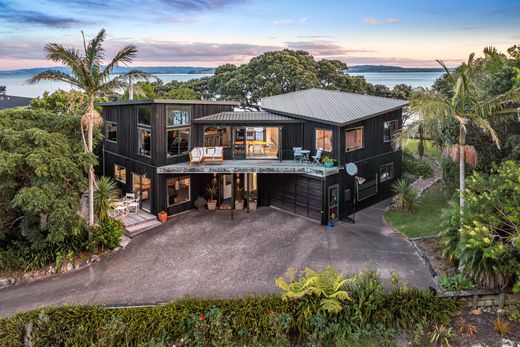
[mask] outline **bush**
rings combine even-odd
[[[105,248],[113,249],[119,246],[119,242],[124,233],[125,229],[123,223],[118,220],[112,218],[108,218],[102,225],[96,225],[93,230],[93,243],[98,246]]]
[[[391,188],[393,193],[397,194],[397,198],[396,203],[398,208],[402,211],[407,211],[412,212],[416,210],[418,199],[417,193],[414,191],[410,184],[407,180],[400,179],[392,184]]]
[[[421,176],[425,178],[431,177],[433,173],[431,167],[427,161],[416,158],[408,152],[403,152],[403,170],[408,173],[415,176]]]
[[[439,283],[445,290],[450,291],[463,291],[470,290],[475,288],[475,284],[470,280],[466,278],[463,274],[458,274],[451,276],[445,275],[440,277]]]
[[[450,159],[443,159],[440,163],[443,171],[443,175],[444,185],[448,193],[453,194],[459,187],[459,164]]]

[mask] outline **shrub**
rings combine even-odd
[[[408,211],[412,212],[416,210],[417,205],[418,201],[418,197],[416,193],[410,185],[410,183],[406,180],[400,179],[392,184],[391,188],[394,193],[397,194],[397,198],[396,202],[399,209],[403,211]]]
[[[433,173],[431,167],[427,161],[416,158],[408,152],[403,152],[403,170],[406,172],[415,176],[421,176],[425,178],[431,177]]]
[[[451,347],[451,342],[455,335],[452,328],[446,325],[442,324],[440,325],[434,325],[433,329],[430,334],[430,342],[435,345],[446,347]]]
[[[119,242],[124,233],[124,227],[123,223],[118,220],[112,218],[108,218],[103,224],[95,226],[93,232],[93,243],[98,246],[105,248],[113,249],[119,246]]]
[[[109,218],[109,212],[112,208],[115,201],[118,195],[117,184],[111,177],[101,176],[95,183],[94,201],[95,203],[95,212],[101,223],[105,223]]]
[[[504,336],[508,335],[510,332],[511,327],[510,323],[506,321],[499,318],[496,318],[493,322],[494,329],[499,335]]]
[[[439,282],[444,289],[448,291],[461,291],[470,290],[475,288],[475,284],[468,279],[462,274],[457,274],[453,276],[449,276],[445,275],[440,277]]]
[[[464,318],[460,317],[455,321],[455,326],[459,334],[463,336],[467,336],[471,337],[474,336],[477,332],[477,327],[474,325],[468,322],[464,319]]]

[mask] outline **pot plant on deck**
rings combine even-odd
[[[335,164],[336,160],[333,158],[329,156],[325,156],[322,158],[322,162],[325,167],[333,167]]]
[[[248,205],[250,210],[256,210],[257,208],[257,194],[256,190],[254,190],[250,192],[250,195],[248,201]]]
[[[217,202],[216,198],[218,193],[218,188],[215,186],[211,186],[206,188],[207,193],[209,196],[209,200],[207,201],[208,209],[211,210],[216,210]]]
[[[235,204],[235,209],[240,210],[242,210],[244,207],[244,203],[243,188],[237,187],[235,189],[235,199],[236,197]]]
[[[167,213],[164,211],[162,211],[158,213],[158,218],[161,223],[165,223],[167,221],[168,217]]]

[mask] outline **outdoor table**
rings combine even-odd
[[[300,161],[307,162],[311,161],[309,160],[310,150],[303,150],[302,148],[301,152],[301,156]]]

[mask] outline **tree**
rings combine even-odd
[[[82,139],[85,153],[93,153],[93,139],[94,129],[102,124],[102,118],[94,107],[94,100],[96,96],[106,94],[125,87],[130,76],[147,79],[151,75],[134,70],[113,78],[111,75],[114,69],[121,64],[127,65],[132,62],[137,52],[136,45],[128,45],[119,50],[106,66],[102,66],[105,55],[105,50],[103,46],[106,36],[106,32],[103,28],[94,38],[87,43],[83,34],[83,53],[73,48],[67,48],[57,43],[49,43],[45,45],[44,50],[48,59],[63,64],[71,69],[71,74],[51,69],[40,73],[30,78],[29,83],[36,83],[43,80],[49,80],[66,82],[84,92],[87,98],[87,103],[82,117],[81,126]],[[94,223],[94,175],[93,164],[88,169],[88,199],[89,209],[88,224],[92,227]],[[91,231],[88,236],[91,237]]]
[[[164,95],[164,97],[168,99],[181,100],[197,100],[198,98],[196,92],[189,88],[185,87],[181,87],[179,88],[174,88]]]
[[[511,114],[509,107],[511,102],[520,98],[517,91],[512,91],[495,96],[491,98],[487,98],[481,94],[476,80],[474,54],[470,54],[468,62],[461,65],[456,73],[452,74],[442,61],[438,61],[443,68],[453,91],[453,97],[448,97],[440,93],[423,90],[413,94],[410,101],[410,109],[422,117],[401,133],[401,138],[405,137],[420,128],[427,134],[433,137],[443,137],[443,133],[454,123],[458,128],[458,144],[449,151],[454,160],[459,160],[459,203],[461,210],[464,205],[465,177],[465,166],[468,160],[471,165],[476,162],[476,154],[473,146],[467,146],[466,139],[467,132],[470,127],[490,136],[494,143],[499,147],[499,140],[489,120],[500,114]]]

